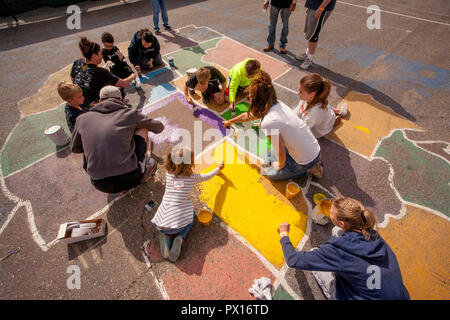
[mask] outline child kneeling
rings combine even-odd
[[[206,174],[193,174],[194,154],[190,149],[182,149],[174,150],[167,155],[165,166],[167,170],[166,175],[166,186],[164,195],[161,203],[152,221],[159,232],[160,248],[163,258],[168,259],[172,262],[176,262],[180,254],[182,244],[193,225],[194,210],[190,196],[191,191],[196,183],[205,181],[210,179],[225,167],[223,163],[212,171]]]

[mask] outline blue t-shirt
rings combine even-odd
[[[305,7],[313,10],[317,10],[324,1],[325,0],[306,0]],[[336,0],[331,0],[327,6],[326,7],[324,11],[330,11],[334,9],[336,2]]]

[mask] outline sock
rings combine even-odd
[[[307,55],[310,61],[311,60],[312,62],[313,57],[314,56],[308,53],[307,54]]]

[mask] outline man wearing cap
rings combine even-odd
[[[91,178],[91,183],[99,190],[106,193],[117,193],[132,189],[140,183],[146,183],[156,170],[156,161],[152,158],[146,159],[146,154],[149,147],[148,130],[158,134],[165,128],[161,122],[151,119],[140,113],[134,108],[130,108],[123,102],[119,88],[112,86],[104,86],[99,93],[100,102],[93,106],[89,112],[78,117],[72,137],[71,150],[75,153],[84,153],[86,161],[86,170]]]

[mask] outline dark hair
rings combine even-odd
[[[319,103],[322,105],[320,107],[324,109],[327,108],[328,102],[328,97],[330,93],[331,87],[330,81],[326,79],[322,79],[320,75],[316,73],[303,77],[300,81],[300,83],[309,94],[315,92],[316,94],[312,101],[308,104],[305,110],[307,110]]]
[[[248,61],[247,61],[245,65],[245,71],[248,76],[252,76],[259,71],[260,71],[260,63],[258,60],[252,59]]]
[[[91,58],[93,54],[98,54],[100,51],[100,45],[87,39],[86,37],[81,37],[81,39],[79,43],[79,47],[82,53],[83,57],[87,58],[85,59],[89,59]]]
[[[267,114],[269,110],[272,105],[277,103],[277,96],[274,88],[272,83],[270,75],[265,71],[261,71],[256,79],[254,79],[245,91],[248,97],[251,102],[248,112],[255,116],[259,118],[263,118]]]
[[[111,33],[105,32],[102,35],[102,43],[114,43],[114,38]]]
[[[153,43],[154,41],[154,36],[150,30],[145,28],[146,29],[141,29],[139,32],[140,38],[144,40],[149,43]]]

